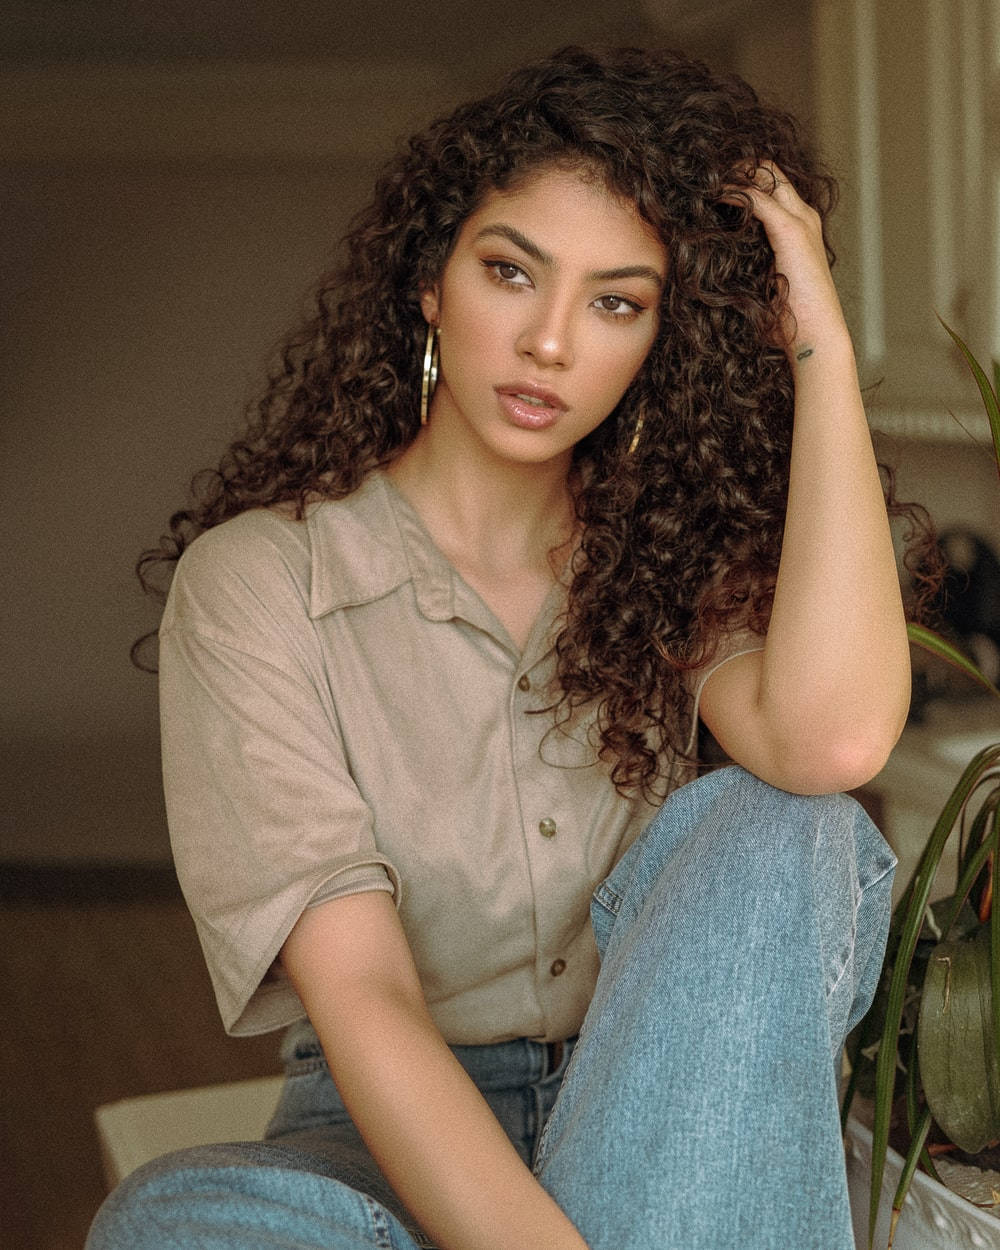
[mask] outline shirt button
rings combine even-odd
[[[527,692],[531,687],[531,682],[527,674],[522,674],[517,683],[518,688],[523,692]]]
[[[556,835],[557,829],[556,822],[551,818],[545,818],[540,821],[538,826],[540,834],[546,838],[552,838]]]
[[[558,958],[550,965],[550,974],[554,977],[561,975],[565,970],[567,965],[564,959]]]

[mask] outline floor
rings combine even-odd
[[[0,1125],[0,1244],[8,1250],[81,1250],[91,1219],[105,1192],[92,1114],[96,1105],[132,1095],[275,1073],[278,1035],[247,1039],[227,1039],[220,1024],[196,937],[170,868],[22,868],[0,864],[0,1084],[3,1102]]]

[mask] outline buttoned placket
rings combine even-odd
[[[561,1014],[560,1005],[572,991],[559,982],[568,967],[569,952],[562,949],[560,928],[564,928],[573,871],[566,857],[573,859],[559,835],[560,814],[544,796],[532,793],[524,779],[538,774],[533,767],[544,735],[551,724],[551,715],[531,713],[550,704],[549,686],[554,650],[554,625],[563,608],[565,587],[554,586],[542,607],[521,655],[503,624],[428,538],[414,542],[408,530],[414,522],[423,530],[418,518],[401,512],[393,486],[386,483],[405,545],[419,609],[430,620],[460,619],[487,634],[512,660],[508,722],[512,777],[531,892],[535,937],[535,990],[545,1036],[549,1034],[551,1021]]]
[[[536,946],[535,984],[546,1025],[559,1014],[555,1001],[563,994],[558,981],[568,968],[567,953],[561,949],[557,930],[563,916],[560,885],[565,885],[566,869],[563,859],[568,850],[559,836],[559,812],[525,780],[535,775],[529,765],[531,757],[536,754],[551,723],[550,716],[532,714],[532,709],[544,708],[551,700],[547,696],[552,656],[552,637],[539,638],[540,626],[552,629],[544,609],[522,657],[512,684],[510,704],[510,726],[513,774],[519,800],[522,829],[534,899]]]

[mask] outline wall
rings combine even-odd
[[[6,787],[2,808],[4,853],[21,857],[118,857],[162,858],[165,848],[159,794],[154,678],[132,669],[127,656],[132,640],[156,625],[157,611],[140,594],[131,570],[139,549],[155,540],[170,513],[183,501],[191,473],[215,460],[245,401],[259,385],[260,365],[295,311],[364,188],[364,170],[341,168],[289,177],[262,170],[93,169],[52,166],[18,171],[5,188],[5,229],[18,245],[6,262],[7,358],[3,372],[4,447],[0,475],[6,517],[15,541],[6,543],[4,581],[9,587],[1,644],[7,664],[0,718]]]

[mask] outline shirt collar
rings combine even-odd
[[[411,581],[419,612],[430,621],[447,621],[459,617],[488,633],[516,656],[517,650],[503,626],[475,592],[468,587],[433,542],[414,510],[380,470],[371,471],[356,491],[342,499],[317,503],[306,516],[311,548],[310,618],[314,619],[340,609],[375,601]],[[537,663],[552,648],[554,624],[564,608],[568,571],[545,603],[521,662]]]
[[[311,553],[310,618],[315,619],[333,611],[370,602],[386,595],[410,579],[411,574],[386,494],[388,488],[380,473],[373,471],[351,495],[339,500],[325,500],[311,506],[306,517]]]
[[[468,614],[466,600],[471,596],[478,602],[431,539],[415,512],[379,469],[370,473],[355,492],[337,501],[323,501],[313,506],[307,516],[311,550],[310,617],[314,619],[334,610],[371,602],[393,591],[406,582],[412,582],[418,608],[427,620],[444,621]]]

